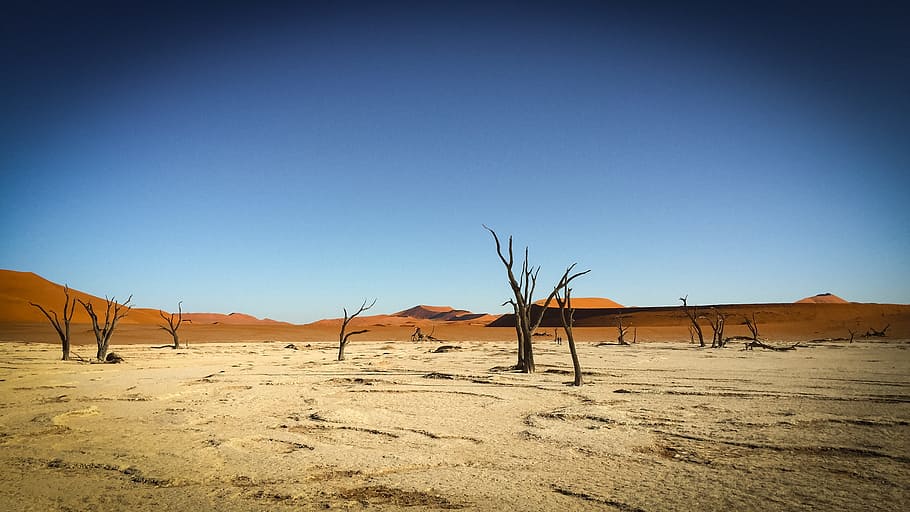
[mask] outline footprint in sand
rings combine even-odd
[[[88,408],[70,411],[55,416],[51,419],[54,425],[62,426],[66,426],[66,421],[70,418],[91,416],[101,414],[96,406],[90,406]]]

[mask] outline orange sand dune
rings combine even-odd
[[[420,319],[390,315],[371,315],[355,317],[349,324],[350,328],[382,327],[399,327],[416,326]],[[334,318],[330,319],[322,319],[305,325],[308,326],[337,329],[341,327],[342,318]]]
[[[801,299],[795,302],[798,304],[802,303],[823,304],[848,304],[849,302],[831,293],[822,293],[817,295]]]
[[[62,320],[64,303],[64,287],[33,273],[7,270],[0,270],[0,323],[43,323],[48,321],[40,311],[28,303],[33,302],[39,304],[49,311],[54,310]],[[184,313],[184,319],[196,323],[215,323],[242,325],[255,324],[274,325],[285,323],[267,319],[261,319],[240,313],[223,314],[213,313]],[[159,325],[163,323],[159,310],[148,308],[133,308],[125,318],[121,320],[121,324]],[[92,303],[101,320],[103,320],[105,301],[101,298],[70,288],[71,297]],[[77,304],[72,319],[73,324],[90,324],[90,318],[81,305]]]
[[[411,308],[395,313],[394,316],[404,316],[416,318],[424,318],[428,319],[441,314],[449,313],[456,310],[449,306],[438,306],[418,305]]]
[[[571,299],[573,308],[578,309],[605,308],[623,308],[624,306],[608,298],[588,297],[590,298],[572,297]],[[541,299],[533,303],[538,306],[543,306],[545,299]],[[558,306],[555,300],[550,302],[550,307],[557,308]]]
[[[272,325],[293,325],[291,323],[278,321],[266,318],[260,319],[251,315],[240,313],[220,314],[222,313],[183,313],[184,321],[191,322],[195,324],[216,324],[249,325],[261,324]]]
[[[497,315],[481,314],[473,313],[466,310],[454,309],[448,306],[433,306],[420,305],[389,315],[372,315],[356,317],[350,323],[351,328],[388,327],[424,327],[434,325],[438,323],[453,323],[480,326],[484,326],[497,319]],[[342,318],[321,319],[306,325],[311,326],[326,327],[333,326],[340,329]]]
[[[771,340],[803,340],[848,337],[851,330],[859,337],[870,330],[880,331],[888,325],[887,338],[910,339],[910,305],[800,302],[787,304],[760,304],[718,305],[713,307],[727,315],[726,336],[748,335],[742,319],[754,317],[764,338]],[[357,317],[350,325],[351,330],[368,329],[369,333],[353,338],[358,340],[407,341],[417,327],[439,339],[451,341],[472,340],[507,341],[515,338],[513,315],[478,315],[467,311],[437,306],[416,306],[395,314]],[[689,341],[688,320],[680,307],[622,307],[608,299],[580,298],[576,304],[576,338],[580,341],[615,341],[619,316],[623,316],[623,325],[632,329],[628,334],[639,341]],[[181,339],[192,343],[212,341],[263,341],[312,342],[337,340],[341,319],[327,319],[305,325],[295,325],[238,314],[187,313],[187,317],[194,320],[181,328]],[[0,270],[0,341],[32,341],[57,343],[56,335],[42,314],[28,304],[29,299],[62,312],[63,288],[32,273]],[[169,335],[157,327],[163,322],[155,309],[134,309],[122,322],[123,328],[116,333],[114,344],[152,343],[170,343]],[[93,336],[84,310],[78,305],[73,322],[73,336],[75,345],[93,344]],[[538,339],[545,342],[559,324],[556,308],[548,308]],[[711,334],[708,320],[714,312],[711,306],[698,306],[699,321],[709,341]],[[103,303],[96,297],[71,289],[72,296],[93,302],[99,309]],[[821,301],[834,300],[829,296],[822,296]],[[608,307],[589,307],[604,303]]]
[[[433,306],[419,305],[394,314],[394,316],[439,321],[468,321],[475,322],[482,321],[487,317],[492,316],[482,313],[473,313],[466,310],[454,309],[448,306]]]
[[[54,310],[62,320],[65,297],[63,286],[56,284],[30,272],[20,272],[8,270],[0,270],[0,323],[34,323],[47,321],[40,311],[28,303],[33,302],[39,304],[49,311]],[[162,323],[158,311],[153,309],[134,308],[120,323],[135,324]],[[105,301],[98,297],[70,288],[71,297],[91,303],[103,321]],[[82,306],[77,303],[72,319],[72,323],[90,323],[90,318]],[[122,300],[126,298],[117,297]]]
[[[890,325],[886,335],[895,338],[910,338],[910,305],[851,303],[782,303],[778,304],[733,304],[693,307],[703,330],[709,341],[711,336],[710,320],[716,311],[726,316],[725,336],[742,336],[750,334],[744,324],[745,317],[759,324],[760,335],[778,339],[808,339],[849,337],[850,330],[859,336],[871,329],[880,330]],[[575,327],[601,330],[614,337],[621,316],[624,326],[636,329],[647,340],[689,340],[689,320],[680,306],[608,308],[577,309],[575,315]],[[540,328],[561,328],[558,310],[548,307]],[[499,319],[491,323],[490,327],[514,327],[514,315],[504,315]],[[535,305],[534,314],[538,314],[541,308]]]

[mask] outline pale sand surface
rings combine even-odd
[[[817,343],[793,352],[743,351],[740,343],[723,350],[697,349],[685,343],[639,344],[631,347],[579,345],[587,384],[570,388],[568,347],[543,340],[537,344],[538,374],[524,375],[494,368],[514,364],[514,342],[458,342],[461,350],[432,354],[439,344],[351,341],[346,362],[335,362],[335,344],[298,342],[299,350],[286,349],[283,342],[211,343],[174,351],[138,344],[113,347],[127,362],[114,366],[58,361],[60,348],[50,344],[1,343],[0,355],[0,510],[363,510],[699,510],[908,510],[910,499],[910,342],[899,340]]]

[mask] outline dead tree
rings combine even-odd
[[[698,336],[700,348],[705,346],[703,331],[701,327],[697,321],[698,315],[697,307],[693,306],[691,310],[687,303],[687,296],[682,297],[678,300],[682,301],[682,306],[686,315],[689,319],[695,332]]]
[[[617,326],[618,334],[618,345],[629,345],[629,343],[625,341],[625,335],[628,330],[631,326],[623,326],[623,315],[619,314],[617,318],[618,320]]]
[[[869,329],[864,336],[867,337],[886,337],[886,331],[890,328],[890,323],[880,330],[877,330],[871,327]]]
[[[64,286],[65,301],[63,311],[62,325],[55,310],[48,311],[42,306],[32,302],[28,302],[31,306],[35,307],[41,311],[54,328],[60,338],[62,347],[62,360],[69,360],[70,354],[70,327],[71,321],[75,308],[76,298],[70,298],[68,286]]]
[[[495,231],[485,225],[482,226],[491,233],[495,242],[498,256],[506,270],[509,282],[514,298],[502,303],[512,305],[515,313],[516,329],[518,340],[518,358],[516,369],[526,373],[533,373],[535,369],[533,354],[533,334],[539,326],[549,305],[560,288],[560,284],[554,287],[544,302],[539,314],[536,318],[532,318],[532,300],[540,267],[533,267],[529,265],[528,256],[528,247],[525,248],[524,258],[519,278],[515,276],[514,267],[513,240],[510,235],[508,247],[508,258],[503,253],[501,243]],[[567,277],[566,285],[577,277],[591,271],[587,270]],[[574,268],[574,264],[569,267],[569,271]]]
[[[744,320],[743,324],[748,328],[751,334],[751,340],[755,341],[759,341],[759,332],[756,320],[755,319],[755,315],[753,312],[751,320],[747,317],[743,316]]]
[[[429,341],[442,342],[443,340],[434,337],[435,329],[435,325],[433,325],[430,334],[424,335],[423,339]]]
[[[767,344],[758,340],[752,340],[745,344],[744,350],[753,350],[753,348],[758,347],[765,349],[776,351],[787,351],[796,350],[797,347],[801,345],[798,342],[790,346],[779,347]]]
[[[344,317],[339,336],[339,349],[337,361],[341,361],[344,360],[344,350],[347,343],[351,336],[368,332],[368,329],[359,330],[346,333],[347,327],[350,321],[364,311],[368,310],[374,306],[377,299],[375,299],[367,306],[367,300],[365,299],[359,309],[354,313],[349,316],[346,308],[343,308],[344,313]]]
[[[411,335],[410,340],[415,342],[432,341],[438,342],[442,342],[443,340],[434,337],[433,335],[435,332],[435,326],[434,324],[430,334],[423,334],[420,328],[421,327],[417,327],[414,333]]]
[[[163,330],[169,333],[172,337],[174,344],[172,349],[179,349],[179,343],[178,330],[181,325],[183,320],[182,313],[182,300],[178,304],[178,312],[176,316],[172,313],[166,315],[163,311],[159,311],[159,314],[167,324],[158,326]]]
[[[104,361],[107,353],[111,337],[115,329],[118,322],[128,314],[132,306],[129,305],[131,301],[132,296],[131,294],[123,304],[118,304],[113,297],[109,299],[105,297],[106,305],[103,325],[99,324],[99,319],[93,308],[92,303],[80,300],[79,301],[91,318],[93,330],[96,339],[97,347],[96,358],[100,361]]]
[[[572,329],[574,322],[574,309],[571,305],[571,290],[568,286],[570,267],[563,276],[557,288],[557,291],[554,297],[559,307],[560,317],[568,342],[573,365],[574,375],[573,386],[581,386],[583,382],[582,371],[577,352]],[[560,288],[565,296],[564,300],[560,295]]]
[[[709,317],[708,320],[713,332],[712,341],[712,348],[721,348],[725,346],[724,333],[726,315],[715,308],[712,308],[713,315],[713,319]]]

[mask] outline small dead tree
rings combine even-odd
[[[618,342],[619,345],[629,345],[629,343],[625,341],[625,336],[630,327],[631,326],[623,326],[623,314],[619,314],[617,318]]]
[[[344,313],[344,317],[339,336],[339,350],[337,360],[340,361],[344,360],[344,350],[347,343],[351,336],[368,332],[368,329],[359,330],[346,333],[347,327],[351,320],[359,315],[363,312],[372,308],[375,304],[377,299],[374,299],[368,306],[365,298],[363,302],[357,311],[350,315],[349,315],[345,307],[343,309]]]
[[[751,320],[747,317],[743,316],[744,320],[743,324],[748,328],[751,334],[751,340],[755,341],[759,341],[759,331],[757,322],[755,319],[755,315],[753,312]]]
[[[75,308],[76,298],[70,298],[68,286],[64,286],[65,301],[63,311],[62,323],[55,310],[48,311],[42,306],[32,302],[28,302],[31,306],[35,307],[41,311],[54,328],[60,338],[62,347],[62,360],[69,360],[71,340],[70,337],[70,327],[71,321]]]
[[[683,302],[682,303],[683,310],[690,321],[693,329],[698,336],[700,348],[705,346],[703,331],[697,320],[698,318],[698,311],[696,305],[690,308],[687,303],[687,295],[678,299]]]
[[[726,314],[722,313],[716,308],[712,308],[713,315],[713,319],[709,317],[708,320],[713,332],[712,341],[712,348],[721,348],[725,346],[724,331],[726,318]]]
[[[890,327],[890,323],[884,327],[884,328],[880,330],[876,330],[875,328],[870,327],[864,336],[867,337],[887,337],[886,332]]]
[[[414,333],[411,335],[410,340],[416,342],[431,341],[440,342],[444,341],[432,336],[435,332],[435,325],[433,325],[430,334],[423,334],[420,327],[417,327]]]
[[[571,305],[571,288],[568,287],[569,281],[569,274],[572,267],[569,267],[561,279],[554,297],[559,307],[561,321],[567,338],[573,365],[574,375],[573,386],[581,386],[583,383],[582,371],[579,360],[573,334],[574,314],[575,310]],[[560,288],[564,296],[564,300],[560,295]]]
[[[79,302],[84,308],[91,318],[93,331],[95,335],[97,346],[96,358],[100,361],[104,361],[107,353],[111,337],[115,329],[118,322],[128,314],[132,307],[130,304],[132,296],[131,294],[124,303],[120,304],[116,302],[114,297],[109,299],[105,297],[106,305],[103,325],[99,324],[99,319],[94,310],[92,303],[84,301],[80,299]]]
[[[166,325],[160,325],[159,327],[169,333],[172,337],[174,345],[173,344],[173,349],[179,349],[179,343],[178,330],[183,321],[182,312],[182,300],[178,304],[178,312],[176,315],[173,313],[165,314],[165,312],[159,310],[159,314],[166,323]]]
[[[536,287],[537,277],[541,267],[530,267],[528,257],[528,247],[525,248],[524,258],[520,272],[520,276],[516,278],[514,268],[513,239],[509,236],[508,251],[508,258],[503,253],[501,243],[495,231],[487,226],[483,225],[486,230],[490,232],[495,242],[497,253],[500,260],[505,267],[514,299],[510,299],[502,304],[511,304],[515,313],[516,329],[518,340],[518,360],[515,368],[525,373],[533,373],[535,369],[533,354],[533,334],[539,328],[547,309],[561,287],[558,283],[547,297],[538,315],[532,319],[532,298]],[[589,272],[588,270],[567,277],[566,285],[576,278]],[[569,269],[574,268],[574,263]]]

